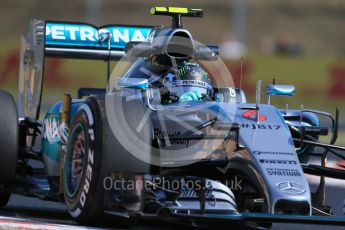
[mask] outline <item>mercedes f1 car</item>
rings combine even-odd
[[[327,154],[334,154],[344,159],[344,147],[334,145],[337,138],[339,110],[334,116],[325,112],[306,109],[279,109],[269,103],[272,95],[293,96],[296,88],[290,85],[269,84],[266,88],[267,103],[261,103],[261,81],[256,86],[256,103],[247,103],[244,90],[232,86],[230,76],[219,63],[219,48],[215,45],[205,45],[193,40],[191,33],[182,26],[182,17],[202,17],[203,10],[171,7],[154,7],[149,11],[153,15],[164,15],[172,17],[172,27],[108,25],[99,28],[89,24],[53,21],[32,20],[29,33],[23,36],[21,49],[18,106],[16,106],[12,96],[4,91],[0,91],[0,139],[1,153],[0,182],[1,186],[0,205],[5,206],[11,194],[17,194],[65,203],[71,216],[81,223],[94,224],[98,217],[105,213],[121,217],[121,221],[131,221],[140,218],[151,218],[174,221],[201,227],[218,223],[222,226],[268,227],[274,222],[345,224],[345,218],[333,215],[331,209],[325,205],[325,176],[345,180],[345,170],[326,167]],[[78,98],[72,99],[70,95],[62,95],[62,100],[51,106],[43,120],[39,120],[42,96],[44,61],[46,57],[103,60],[108,62],[107,86],[103,89],[89,88],[78,88]],[[315,192],[311,192],[305,173],[320,176],[320,184]],[[315,165],[308,163],[309,156],[319,156],[321,164]],[[329,118],[331,126],[322,128],[320,121],[321,117]],[[330,135],[330,143],[320,143],[319,136]],[[110,61],[118,61],[111,74]],[[32,161],[42,162],[44,167],[35,167]]]

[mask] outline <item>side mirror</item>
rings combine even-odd
[[[143,102],[146,106],[148,108],[151,110],[156,111],[156,109],[151,106],[151,103],[149,99],[150,97],[150,90],[148,90],[149,86],[149,84],[148,79],[144,78],[121,78],[117,80],[117,86],[120,88],[126,88],[137,89],[141,90],[141,94],[143,101]]]
[[[118,87],[123,88],[143,89],[144,90],[148,88],[149,84],[147,79],[143,78],[121,78],[117,80]]]
[[[270,97],[271,95],[278,96],[276,95],[285,96],[294,96],[295,94],[295,86],[291,85],[281,85],[269,84],[268,86],[267,84],[266,90],[267,100],[267,104],[270,104]]]

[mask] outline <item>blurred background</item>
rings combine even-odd
[[[221,54],[238,87],[241,73],[241,57],[243,57],[243,80],[242,85],[246,92],[249,101],[254,101],[255,81],[262,80],[264,85],[271,82],[274,77],[279,84],[292,84],[297,86],[296,96],[292,98],[275,98],[272,102],[284,108],[288,102],[290,108],[294,107],[299,108],[301,103],[306,108],[319,109],[334,112],[336,105],[345,110],[345,0],[310,0],[288,1],[263,0],[259,1],[251,0],[226,0],[210,1],[202,0],[180,1],[151,1],[129,0],[124,1],[106,0],[61,0],[57,1],[47,0],[0,0],[0,88],[8,90],[16,96],[18,82],[20,35],[27,32],[30,19],[58,20],[87,22],[98,26],[108,24],[170,25],[171,21],[169,17],[151,16],[148,12],[151,6],[178,6],[200,8],[204,9],[204,18],[184,18],[183,22],[185,27],[191,31],[195,39],[205,44],[219,44],[221,48]],[[62,97],[63,93],[70,93],[75,96],[77,88],[86,86],[105,87],[106,62],[98,61],[47,59],[45,67],[44,94],[42,115],[51,103]],[[341,127],[345,130],[345,111],[341,114]],[[345,144],[345,136],[341,135],[338,144]]]

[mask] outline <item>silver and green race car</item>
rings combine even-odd
[[[0,178],[0,205],[5,206],[12,193],[65,203],[71,216],[83,224],[95,224],[104,213],[120,217],[119,222],[132,223],[141,218],[151,218],[201,226],[239,227],[268,228],[274,222],[311,223],[345,225],[345,218],[333,215],[331,209],[325,205],[325,191],[324,176],[345,180],[345,170],[326,167],[326,160],[329,153],[344,159],[344,147],[334,145],[337,137],[339,111],[333,116],[325,112],[303,109],[280,109],[270,104],[270,96],[293,96],[296,88],[290,85],[269,84],[264,92],[267,98],[266,104],[261,102],[261,81],[256,86],[256,102],[248,104],[244,91],[234,86],[230,74],[219,59],[219,46],[202,44],[194,40],[191,33],[182,26],[182,17],[202,17],[203,10],[174,7],[152,7],[149,14],[172,17],[172,27],[109,25],[98,27],[84,23],[32,20],[29,33],[23,36],[21,49],[18,106],[8,92],[0,91],[0,145],[1,149]],[[43,120],[39,120],[44,71],[45,57],[102,60],[108,62],[107,83],[103,88],[77,88],[78,98],[73,98],[69,95],[61,95],[62,100],[51,106]],[[305,173],[320,176],[321,182],[315,193],[311,192]],[[308,163],[309,156],[320,157],[321,166]],[[320,117],[328,118],[331,124],[328,128],[320,125]],[[319,136],[330,135],[330,144],[320,143]],[[44,168],[33,167],[32,161],[43,162]],[[110,72],[110,61],[117,61],[115,68]]]

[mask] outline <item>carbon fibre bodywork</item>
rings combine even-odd
[[[171,154],[171,149],[177,153],[182,150],[186,153],[181,162],[191,162],[200,160],[207,165],[207,161],[217,160],[225,162],[225,166],[218,169],[225,175],[231,173],[243,175],[263,193],[268,203],[267,212],[272,213],[297,213],[307,215],[311,215],[311,197],[308,183],[302,170],[291,133],[281,112],[272,105],[260,104],[260,111],[261,121],[258,122],[252,112],[256,112],[254,104],[211,102],[192,102],[179,105],[165,106],[158,111],[151,111],[150,116],[155,132],[156,138],[160,140],[160,156],[167,161],[160,164],[164,165],[181,164],[165,156]],[[237,148],[233,140],[226,139],[230,133],[230,129],[225,132],[220,132],[216,130],[217,123],[228,124],[228,128],[237,123],[240,127],[239,136],[239,148]],[[197,131],[190,132],[190,139],[187,134],[191,127],[198,127],[215,119],[215,123]],[[196,176],[205,177],[212,177],[212,172],[208,175],[201,172]],[[162,127],[162,116],[163,118],[165,127]],[[168,145],[166,142],[166,136],[170,141]],[[253,116],[248,116],[248,112]],[[168,133],[163,132],[168,129]]]

